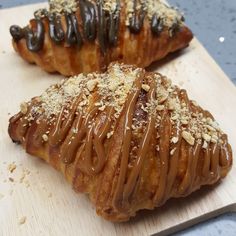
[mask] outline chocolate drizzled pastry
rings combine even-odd
[[[13,46],[25,60],[36,63],[49,72],[53,72],[57,71],[65,75],[72,75],[82,72],[102,71],[112,61],[120,61],[145,67],[155,61],[164,57],[169,53],[177,50],[186,47],[192,38],[192,33],[184,24],[184,19],[181,13],[158,0],[149,0],[145,1],[139,0],[74,0],[51,0],[49,3],[49,9],[39,9],[34,14],[34,19],[31,20],[28,26],[22,28],[18,26],[14,25],[10,27],[10,32],[13,38]]]
[[[64,174],[66,178],[76,191],[87,193],[94,204],[98,214],[110,221],[125,221],[136,214],[139,209],[152,209],[164,204],[169,198],[186,196],[204,185],[211,185],[225,177],[232,167],[232,151],[226,135],[210,113],[202,109],[196,102],[189,100],[186,91],[172,85],[170,80],[157,73],[149,73],[142,69],[122,64],[111,64],[105,73],[91,73],[86,76],[82,74],[65,80],[48,88],[41,96],[35,97],[29,102],[20,104],[21,111],[10,119],[9,134],[13,141],[21,144],[27,153],[43,159]]]

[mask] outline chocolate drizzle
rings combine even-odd
[[[120,21],[120,9],[121,7],[120,0],[115,0],[115,8],[112,4],[112,10],[109,10],[104,7],[106,3],[104,0],[98,0],[97,3],[87,0],[80,0],[78,3],[80,16],[82,21],[82,33],[80,32],[78,18],[78,12],[60,12],[64,15],[66,22],[66,32],[64,32],[62,25],[62,16],[54,12],[49,12],[45,9],[40,10],[35,12],[35,19],[31,22],[36,22],[31,24],[23,29],[15,25],[11,26],[10,32],[14,40],[18,41],[25,37],[26,41],[27,47],[30,51],[36,52],[42,49],[44,41],[45,28],[44,23],[45,25],[44,19],[48,19],[49,25],[49,36],[55,43],[59,43],[65,41],[68,46],[76,45],[80,48],[85,40],[94,41],[97,37],[103,55],[110,46],[115,46],[118,41]],[[133,0],[133,5],[132,16],[128,18],[129,23],[128,27],[131,33],[137,34],[142,30],[147,13],[147,3],[141,2],[138,0]],[[154,13],[151,19],[149,19],[152,33],[158,36],[164,29],[163,19],[155,13]],[[170,37],[179,29],[179,22],[177,19],[169,29]],[[34,27],[35,23],[37,27]]]
[[[163,30],[163,22],[160,17],[159,19],[157,15],[158,14],[154,14],[152,17],[151,22],[151,27],[152,33],[156,34],[154,35],[159,35]]]
[[[96,37],[96,12],[94,4],[86,0],[81,0],[80,2],[79,0],[80,12],[83,24],[83,32],[84,38],[90,41],[94,40]]]
[[[135,34],[140,32],[143,26],[144,21],[146,13],[145,8],[144,2],[141,6],[141,9],[139,10],[137,10],[137,4],[138,0],[133,0],[133,12],[132,16],[129,21],[129,28],[132,33],[136,33]]]
[[[81,35],[79,31],[78,22],[76,17],[75,14],[66,14],[65,16],[67,25],[66,38],[65,36],[66,42],[69,46],[76,44],[80,47],[82,44],[83,43]]]
[[[12,36],[15,41],[18,41],[24,37],[24,32],[21,27],[16,25],[12,25],[10,28],[10,32]]]
[[[36,28],[35,30],[31,29],[28,27],[26,27],[25,31],[26,43],[27,47],[30,51],[35,52],[39,51],[43,46],[44,40],[44,32],[45,34],[43,22],[42,23],[41,19],[35,19]]]
[[[49,22],[49,34],[51,38],[54,42],[59,43],[63,41],[65,37],[65,36],[62,26],[60,17],[56,16],[55,14],[51,14],[48,16]]]
[[[104,54],[106,50],[106,37],[107,33],[106,28],[107,20],[106,22],[105,11],[103,10],[102,3],[103,5],[103,0],[99,0],[97,4],[98,14],[98,38],[101,49],[101,50]]]

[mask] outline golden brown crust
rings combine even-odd
[[[146,17],[144,21],[144,25],[139,33],[132,34],[126,24],[126,7],[121,7],[119,32],[117,45],[108,47],[104,55],[102,52],[97,38],[93,41],[86,41],[85,39],[81,48],[76,45],[68,47],[65,42],[57,44],[49,37],[49,23],[48,18],[44,17],[42,21],[45,29],[45,35],[43,48],[37,52],[31,52],[27,47],[25,37],[17,41],[13,40],[13,46],[22,58],[31,63],[34,63],[41,67],[48,72],[58,72],[66,76],[73,75],[83,72],[87,73],[95,71],[102,71],[113,61],[117,61],[138,66],[144,68],[148,66],[153,62],[162,59],[168,54],[183,48],[187,47],[193,36],[191,31],[183,24],[180,25],[178,30],[171,36],[168,28],[164,28],[159,36],[153,34],[150,25],[150,20]],[[82,31],[82,22],[79,9],[79,7],[75,13],[78,21],[81,33]],[[67,28],[65,17],[61,15],[62,26],[65,32]],[[36,21],[34,19],[30,21],[29,28],[36,30]]]
[[[43,159],[63,173],[66,178],[76,191],[88,193],[96,208],[98,214],[110,221],[125,221],[136,214],[139,209],[150,209],[162,205],[170,198],[185,197],[202,186],[213,184],[226,176],[232,165],[232,151],[227,139],[227,135],[223,133],[210,113],[204,110],[188,98],[186,91],[172,85],[165,77],[126,65],[112,64],[104,74],[90,74],[86,77],[81,75],[76,78],[72,78],[52,87],[41,96],[21,105],[21,111],[10,119],[9,134],[13,141],[18,142],[24,147],[27,153],[34,155]]]

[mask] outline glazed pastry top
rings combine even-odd
[[[142,174],[145,161],[149,160],[152,165],[151,169],[156,167],[156,162],[160,157],[163,172],[160,173],[159,188],[153,192],[152,206],[161,205],[163,199],[170,196],[169,191],[175,189],[173,182],[177,173],[181,176],[179,186],[180,195],[188,192],[190,184],[195,180],[195,174],[187,172],[185,176],[181,166],[181,158],[188,158],[188,169],[196,170],[198,161],[202,169],[198,170],[204,181],[210,182],[226,175],[232,164],[232,152],[226,136],[220,128],[210,113],[204,110],[193,101],[189,100],[186,91],[172,85],[171,81],[157,73],[149,73],[142,69],[122,64],[113,63],[108,68],[107,72],[99,74],[93,73],[86,75],[81,74],[63,81],[50,87],[40,96],[34,98],[29,102],[21,104],[21,111],[10,120],[10,124],[17,124],[17,129],[11,129],[18,135],[15,140],[19,142],[29,150],[36,146],[38,150],[44,150],[52,155],[56,153],[56,160],[66,166],[75,163],[80,172],[91,178],[103,173],[113,148],[119,148],[119,166],[117,170],[117,178],[112,197],[112,205],[117,209],[129,209],[129,201],[134,195]],[[121,144],[114,147],[113,144],[116,139],[120,139]],[[170,161],[172,170],[168,173],[166,167]],[[147,177],[150,181],[158,181],[154,177]],[[147,186],[152,186],[153,182]]]
[[[119,38],[119,30],[122,23],[126,25],[132,34],[138,34],[142,29],[145,23],[150,24],[151,32],[158,37],[162,31],[168,30],[170,38],[180,29],[183,24],[184,19],[182,14],[175,9],[166,5],[159,0],[99,0],[95,1],[89,0],[51,0],[49,3],[49,9],[39,9],[34,14],[35,17],[31,25],[23,28],[15,25],[10,27],[10,31],[14,40],[26,39],[28,49],[35,52],[42,49],[44,42],[45,26],[44,22],[47,21],[49,24],[49,34],[51,39],[56,43],[61,43],[65,42],[67,46],[77,45],[80,48],[85,41],[93,41],[97,39],[99,43],[102,52],[105,53],[106,49],[116,45]],[[64,20],[67,26],[62,25]]]

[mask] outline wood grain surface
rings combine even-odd
[[[235,165],[227,178],[215,186],[206,187],[186,198],[170,200],[162,207],[152,211],[141,211],[138,216],[127,223],[115,224],[108,222],[97,216],[93,207],[85,195],[75,193],[59,173],[42,161],[28,156],[21,147],[12,143],[7,133],[8,121],[9,117],[18,111],[20,103],[40,94],[51,84],[59,81],[62,77],[58,75],[51,75],[44,72],[37,66],[26,64],[12,49],[10,35],[8,31],[11,24],[25,25],[36,9],[46,4],[37,4],[5,10],[0,10],[0,121],[0,235],[20,235],[24,236],[29,235],[68,235],[149,235],[157,233],[163,235],[183,228],[223,212],[236,209],[236,170]],[[148,69],[161,71],[173,80],[175,84],[187,89],[190,97],[195,100],[203,107],[211,111],[225,132],[229,134],[229,139],[235,155],[236,147],[236,88],[230,81],[197,40],[195,38],[189,48],[180,53],[171,56],[160,63],[153,65]],[[10,166],[11,162],[16,164]]]

